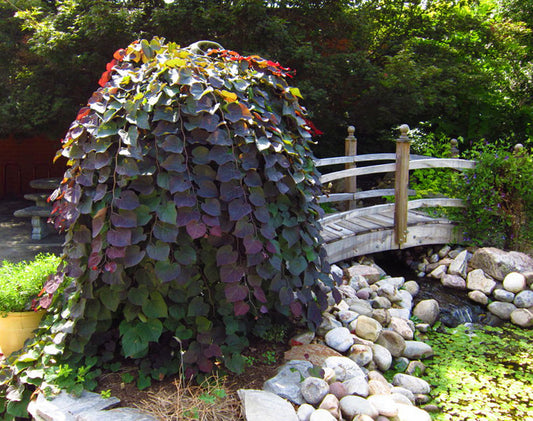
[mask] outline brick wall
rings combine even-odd
[[[33,191],[29,186],[30,181],[37,178],[60,177],[63,175],[66,161],[62,159],[53,164],[53,159],[57,150],[62,146],[59,140],[51,140],[45,137],[36,137],[20,139],[16,139],[12,137],[0,139],[0,198],[11,197],[22,197],[24,193]]]

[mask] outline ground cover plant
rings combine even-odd
[[[39,335],[22,355],[11,357],[0,373],[0,398],[6,402],[7,418],[22,415],[35,385],[47,394],[61,387],[79,392],[84,387],[93,388],[101,367],[117,368],[121,361],[134,361],[136,385],[142,390],[154,380],[178,373],[187,377],[211,371],[216,364],[235,372],[243,371],[246,362],[241,352],[248,343],[248,333],[266,331],[276,315],[315,328],[327,304],[323,284],[334,286],[319,235],[320,208],[315,200],[320,184],[310,148],[313,129],[299,100],[301,91],[287,83],[291,70],[257,56],[245,57],[214,44],[197,43],[185,49],[156,38],[138,41],[117,52],[99,81],[100,86],[69,128],[59,155],[67,157],[69,167],[59,188],[52,194],[54,224],[66,232],[63,262],[57,277],[46,288],[52,293],[64,275],[75,279],[65,292],[52,297],[52,304]]]
[[[434,420],[470,420],[474,421],[495,420],[531,420],[533,411],[533,347],[530,330],[524,330],[507,324],[501,327],[459,325],[455,328],[441,328],[429,332],[423,339],[432,346],[435,352],[434,357],[426,362],[427,369],[424,377],[432,386],[431,395],[435,404],[441,409],[440,413],[431,415]]]

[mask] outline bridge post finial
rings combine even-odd
[[[453,158],[455,158],[459,156],[458,140],[454,138],[453,137],[450,141],[450,156]]]
[[[399,128],[400,132],[400,136],[398,140],[401,141],[410,141],[409,136],[408,138],[408,133],[410,129],[408,125],[406,124],[402,124]]]
[[[355,131],[355,126],[348,126],[347,130],[349,135],[345,138],[345,156],[349,156],[354,158],[353,163],[347,163],[344,167],[348,169],[356,167],[355,160],[357,153],[357,140],[354,135]],[[355,195],[356,191],[356,177],[354,176],[346,179],[346,193],[354,193],[354,200],[348,201],[348,209],[355,209],[356,207]]]
[[[517,143],[514,147],[514,155],[517,156],[522,156],[524,152],[524,148],[523,144],[519,143]]]

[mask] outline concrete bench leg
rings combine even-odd
[[[53,231],[50,225],[46,223],[47,218],[36,216],[32,216],[31,220],[32,226],[32,231],[31,238],[34,240],[40,240],[44,238],[48,235]]]

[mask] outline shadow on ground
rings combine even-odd
[[[31,260],[38,254],[44,252],[51,252],[56,254],[60,254],[62,250],[63,237],[57,234],[52,234],[41,240],[32,240],[31,237],[32,226],[29,218],[17,218],[13,216],[13,212],[22,208],[33,205],[33,203],[25,200],[17,199],[2,199],[0,202],[0,262],[6,260],[13,262],[17,262],[25,260]]]

